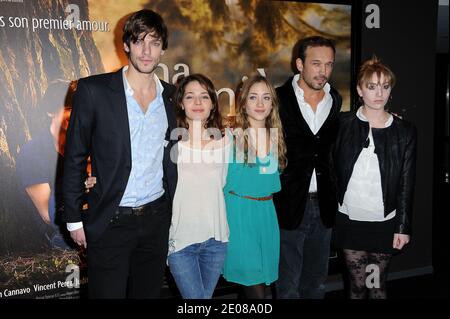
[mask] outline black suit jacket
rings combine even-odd
[[[86,236],[88,241],[94,241],[98,239],[106,228],[112,215],[117,209],[125,190],[131,169],[131,147],[129,125],[126,100],[121,69],[117,72],[97,75],[80,79],[73,100],[73,109],[71,115],[66,138],[63,187],[64,203],[64,211],[63,215],[66,222],[76,222],[83,221]],[[164,172],[163,183],[166,195],[172,202],[177,180],[177,173],[176,164],[170,160],[170,150],[176,141],[170,141],[170,131],[176,127],[176,121],[172,98],[174,86],[161,81],[164,88],[163,97],[168,123],[168,128],[165,139],[169,143],[164,147],[163,168]],[[83,183],[86,177],[86,171],[87,159],[90,155],[91,160],[92,176],[96,176],[97,184],[87,195],[88,211],[82,212],[83,199],[85,192]]]
[[[332,156],[332,146],[335,141],[338,129],[338,118],[342,102],[342,98],[334,88],[329,89],[333,102],[330,113],[319,131],[314,135],[302,115],[292,85],[292,77],[284,85],[276,89],[277,95],[280,102],[280,117],[282,122],[287,150],[287,166],[280,176],[281,182],[281,191],[274,195],[274,202],[276,207],[280,228],[290,230],[297,228],[300,224],[303,217],[312,174],[315,167],[316,173],[319,206],[322,222],[327,227],[331,227],[334,222],[334,218],[337,208],[336,182]]]

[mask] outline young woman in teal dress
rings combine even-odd
[[[246,80],[239,94],[236,108],[236,126],[233,132],[234,140],[234,151],[228,169],[227,181],[224,190],[228,221],[230,233],[227,256],[225,262],[223,276],[228,281],[243,285],[245,296],[251,299],[264,299],[265,285],[269,285],[278,279],[279,248],[280,244],[278,222],[272,198],[272,194],[280,190],[279,170],[286,166],[285,147],[280,119],[278,113],[278,104],[274,89],[265,77],[258,75]]]

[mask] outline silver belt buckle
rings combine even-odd
[[[143,206],[139,206],[141,207],[132,208],[133,214],[136,216],[140,216],[144,215],[145,209],[145,207]]]

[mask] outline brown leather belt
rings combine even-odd
[[[273,195],[271,195],[263,197],[254,197],[241,195],[237,194],[233,191],[229,191],[230,194],[243,198],[252,200],[261,201],[267,201],[272,199],[273,197]]]

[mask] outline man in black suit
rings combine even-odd
[[[338,117],[342,100],[338,92],[327,83],[332,72],[335,55],[334,42],[321,37],[315,36],[300,40],[297,44],[298,50],[293,57],[297,70],[300,72],[276,90],[280,103],[280,114],[285,135],[288,164],[281,176],[282,190],[274,196],[279,222],[281,241],[279,276],[276,286],[277,298],[307,298],[320,299],[324,297],[324,283],[328,274],[328,265],[331,231],[337,206],[334,172],[331,151],[338,130]]]
[[[98,75],[80,79],[73,101],[73,109],[67,132],[63,188],[66,222],[72,238],[77,244],[87,247],[88,260],[89,294],[90,298],[159,298],[163,279],[168,246],[168,232],[171,220],[171,204],[177,180],[176,165],[170,159],[170,131],[177,126],[171,98],[174,90],[173,86],[158,79],[155,70],[168,44],[167,28],[161,16],[150,10],[142,10],[130,15],[124,26],[123,41],[129,64],[117,72]],[[96,184],[87,195],[88,211],[82,213],[82,202],[88,157],[91,157],[92,175],[96,177]]]

